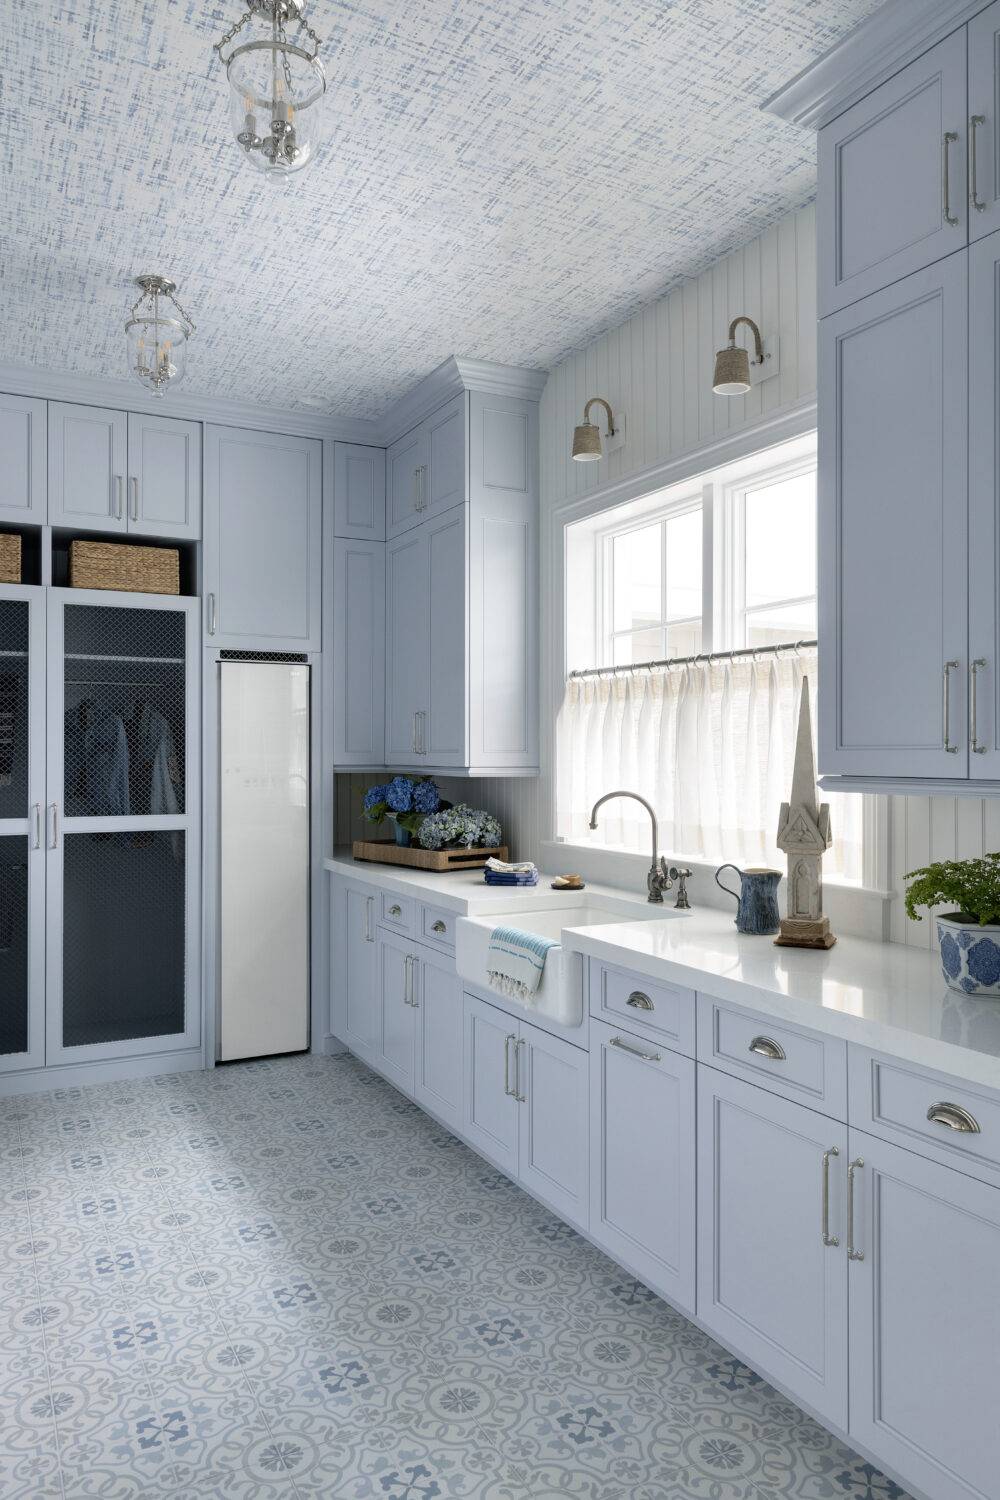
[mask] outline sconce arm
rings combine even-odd
[[[743,315],[739,315],[733,319],[729,327],[729,347],[735,347],[736,328],[741,324],[746,325],[752,332],[754,338],[755,354],[755,362],[761,365],[764,361],[764,355],[762,337],[758,325],[750,317]]]
[[[584,424],[589,423],[590,419],[589,415],[591,407],[596,404],[604,408],[607,419],[607,437],[615,436],[615,430],[612,410],[609,404],[604,398],[594,397],[587,400],[584,412]]]

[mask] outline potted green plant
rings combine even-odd
[[[908,917],[916,922],[921,920],[917,907],[931,908],[946,903],[956,908],[936,918],[943,973],[949,987],[966,993],[983,996],[1000,996],[1000,853],[990,853],[979,858],[938,862],[908,873],[905,878],[910,881],[905,902]]]

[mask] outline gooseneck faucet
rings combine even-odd
[[[622,797],[633,799],[640,803],[650,815],[652,827],[652,861],[647,877],[648,903],[663,904],[663,892],[672,888],[672,879],[664,858],[658,854],[658,826],[655,811],[648,801],[638,794],[623,789],[606,793],[595,803],[590,816],[590,826],[592,830],[597,828],[597,812],[602,805],[609,800]]]

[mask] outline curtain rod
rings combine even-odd
[[[677,657],[609,667],[594,667],[570,671],[568,679],[609,676],[657,668],[671,668],[748,657],[758,658],[762,656],[777,655],[784,651],[791,651],[797,654],[802,650],[816,647],[818,643],[813,639],[756,647],[751,647],[711,653],[702,653],[685,657]]]

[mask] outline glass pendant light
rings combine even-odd
[[[159,396],[184,379],[188,339],[195,333],[195,324],[175,299],[176,283],[160,275],[144,274],[135,278],[135,283],[141,290],[141,294],[132,307],[125,328],[127,337],[129,369],[134,378],[148,390]]]
[[[327,86],[325,72],[318,56],[320,39],[304,19],[302,0],[245,0],[246,12],[214,47],[226,69],[231,95],[231,122],[234,137],[250,163],[272,180],[283,181],[302,169],[315,157],[319,143],[322,102]],[[230,47],[239,33],[250,25],[250,38]],[[294,26],[294,41],[289,38],[288,26]],[[262,23],[256,35],[253,29],[254,21]]]

